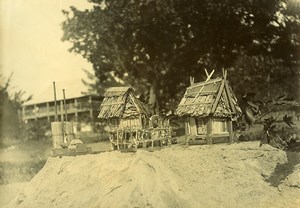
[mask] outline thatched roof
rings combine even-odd
[[[134,93],[134,89],[130,87],[110,87],[104,94],[104,98],[100,106],[100,111],[98,117],[98,118],[102,119],[119,118],[124,118],[135,117],[141,115],[148,115],[148,113],[146,109],[139,99],[135,97]]]
[[[218,117],[229,117],[236,114],[236,108],[238,107],[236,98],[233,93],[228,83],[228,81],[222,78],[216,78],[203,82],[195,83],[188,87],[175,113],[180,116],[185,116],[206,117],[212,115]]]

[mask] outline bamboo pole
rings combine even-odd
[[[67,111],[66,102],[65,93],[65,89],[61,90],[63,91],[63,100],[64,104],[65,118],[66,123],[67,121]]]
[[[60,101],[60,105],[61,109],[60,108],[61,112],[61,119],[63,131],[63,143],[67,143],[66,136],[66,126],[64,122],[64,112],[63,111],[64,105],[63,101]]]
[[[57,104],[56,93],[56,89],[55,82],[53,82],[54,97],[55,111],[55,121],[58,121],[57,108]]]

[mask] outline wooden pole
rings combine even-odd
[[[67,111],[66,102],[65,93],[65,89],[61,90],[63,91],[63,96],[64,104],[65,118],[66,123],[67,121]]]
[[[66,134],[66,126],[64,122],[64,114],[63,109],[64,107],[63,100],[61,100],[60,103],[61,119],[63,131],[63,143],[67,143]]]
[[[58,121],[57,108],[57,104],[56,93],[56,89],[55,82],[53,82],[54,96],[55,111],[55,121]]]
[[[119,129],[117,129],[117,150],[120,150],[119,141]]]
[[[233,142],[233,129],[232,120],[232,116],[231,118],[228,122],[229,137],[230,142]]]
[[[192,86],[194,83],[194,77],[191,77],[190,75],[190,85]]]
[[[207,77],[209,77],[209,74],[206,68],[204,69]]]
[[[213,120],[210,116],[208,119],[207,128],[207,137],[206,135],[207,140],[207,144],[212,144],[212,131],[213,133],[212,124]]]
[[[63,108],[64,108],[63,104],[63,100],[60,101],[60,106],[61,118],[61,122],[64,123],[64,115]]]
[[[214,68],[211,73],[206,77],[208,78],[204,81],[206,82],[210,80],[215,71]],[[208,74],[207,71],[205,72]]]

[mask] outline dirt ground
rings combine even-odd
[[[259,141],[228,144],[193,146],[185,146],[179,145],[153,152],[139,150],[135,153],[108,152],[94,155],[87,155],[72,157],[54,158],[50,157],[44,167],[20,192],[6,207],[12,208],[29,207],[33,208],[54,207],[72,208],[81,207],[175,207],[244,207],[249,208],[282,207],[287,208],[300,207],[300,152],[285,152],[266,145],[259,147]]]

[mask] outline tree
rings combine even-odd
[[[267,79],[268,84],[279,78],[283,70],[289,70],[289,75],[284,79],[280,79],[280,84],[285,83],[293,76],[299,81],[299,40],[296,38],[300,27],[299,14],[292,10],[290,5],[295,2],[289,1],[288,4],[278,0],[229,1],[219,0],[205,0],[201,1],[193,0],[164,0],[160,1],[148,0],[89,0],[93,5],[92,9],[81,11],[71,6],[71,12],[64,11],[66,18],[62,25],[64,32],[63,41],[70,41],[73,45],[70,51],[81,54],[92,64],[96,75],[102,83],[113,76],[123,80],[149,95],[148,101],[154,113],[159,105],[166,109],[174,109],[188,82],[189,76],[194,76],[198,79],[205,77],[204,68],[216,69],[216,74],[221,74],[222,68],[227,68],[232,71],[229,80],[238,84],[243,76],[248,79],[251,88],[254,83]],[[248,82],[242,82],[239,89],[244,89]],[[253,64],[253,68],[248,68],[247,63]],[[288,82],[288,90],[292,87]],[[258,89],[262,89],[262,83]]]
[[[12,73],[6,81],[5,78],[0,75],[1,84],[0,85],[0,138],[1,140],[6,137],[9,138],[19,138],[21,135],[22,130],[20,124],[18,112],[21,108],[21,104],[25,101],[31,99],[31,97],[28,97],[28,98],[24,100],[24,96],[25,92],[20,90],[11,94],[9,92],[10,82],[11,84]]]
[[[283,149],[289,147],[293,148],[295,140],[294,134],[295,130],[289,132],[293,132],[293,135],[284,134],[284,128],[281,126],[282,132],[280,132],[278,127],[280,123],[286,124],[290,128],[288,129],[293,129],[294,124],[292,116],[284,115],[280,115],[277,110],[283,109],[294,108],[294,109],[298,107],[298,105],[293,99],[288,97],[284,94],[276,97],[271,100],[254,100],[255,94],[251,93],[248,93],[243,96],[243,101],[242,110],[244,113],[244,120],[251,126],[254,124],[259,124],[263,126],[263,137],[261,138],[260,147],[265,141],[269,144],[278,148]],[[277,119],[282,116],[282,120]]]

